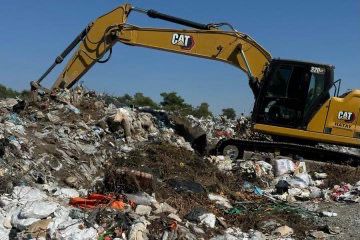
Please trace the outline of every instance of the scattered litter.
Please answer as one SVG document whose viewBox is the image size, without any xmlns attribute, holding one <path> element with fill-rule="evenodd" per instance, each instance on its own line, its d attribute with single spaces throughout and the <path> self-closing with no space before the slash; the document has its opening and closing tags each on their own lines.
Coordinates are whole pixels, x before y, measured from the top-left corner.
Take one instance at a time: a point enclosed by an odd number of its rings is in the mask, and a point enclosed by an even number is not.
<svg viewBox="0 0 360 240">
<path fill-rule="evenodd" d="M 295 169 L 295 165 L 291 160 L 287 159 L 276 159 L 275 171 L 276 175 L 277 176 L 282 176 L 282 175 L 294 172 Z"/>
<path fill-rule="evenodd" d="M 288 237 L 292 235 L 294 233 L 293 229 L 285 225 L 286 226 L 283 226 L 279 227 L 272 232 L 273 235 L 280 237 Z"/>
<path fill-rule="evenodd" d="M 186 180 L 170 179 L 166 182 L 177 191 L 180 192 L 187 192 L 200 193 L 205 191 L 202 185 L 193 181 Z"/>
<path fill-rule="evenodd" d="M 61 188 L 57 190 L 54 194 L 54 195 L 59 197 L 60 198 L 64 199 L 68 199 L 72 198 L 77 197 L 79 196 L 79 192 L 75 189 L 69 188 Z"/>
<path fill-rule="evenodd" d="M 144 215 L 149 216 L 152 210 L 153 209 L 149 206 L 143 205 L 138 205 L 135 210 L 135 213 L 140 215 L 142 216 Z"/>
<path fill-rule="evenodd" d="M 322 213 L 323 216 L 330 217 L 334 217 L 338 216 L 338 214 L 334 212 L 324 211 Z"/>
<path fill-rule="evenodd" d="M 321 231 L 311 231 L 310 234 L 314 239 L 325 239 L 327 238 L 327 234 L 325 232 Z"/>
<path fill-rule="evenodd" d="M 182 222 L 181 218 L 177 215 L 173 213 L 170 213 L 167 217 L 172 219 L 178 222 Z"/>
<path fill-rule="evenodd" d="M 147 237 L 148 233 L 147 226 L 150 225 L 150 222 L 143 218 L 139 218 L 141 219 L 136 220 L 134 224 L 131 226 L 128 237 L 128 240 L 144 240 L 148 239 Z"/>
<path fill-rule="evenodd" d="M 122 200 L 118 200 L 112 195 L 106 195 L 98 194 L 92 193 L 94 194 L 90 194 L 87 198 L 75 197 L 71 198 L 69 202 L 69 204 L 75 207 L 77 207 L 85 209 L 90 209 L 101 206 L 110 207 L 116 209 L 124 209 L 125 205 L 125 204 Z"/>
<path fill-rule="evenodd" d="M 232 205 L 230 204 L 228 199 L 220 195 L 217 195 L 210 193 L 208 196 L 210 200 L 215 201 L 217 205 L 218 204 L 225 207 L 226 208 L 232 208 Z"/>
<path fill-rule="evenodd" d="M 45 218 L 47 217 L 57 209 L 59 205 L 57 203 L 46 201 L 34 201 L 32 202 L 27 202 L 22 208 L 19 213 L 19 217 L 24 219 L 27 218 L 35 218 L 40 219 Z"/>
<path fill-rule="evenodd" d="M 206 213 L 204 214 L 200 216 L 199 215 L 199 220 L 201 224 L 205 224 L 206 226 L 211 228 L 215 228 L 216 218 L 217 217 L 213 214 L 211 213 Z"/>
<path fill-rule="evenodd" d="M 327 178 L 327 174 L 326 173 L 322 173 L 314 172 L 314 177 L 317 179 L 326 179 Z"/>
</svg>

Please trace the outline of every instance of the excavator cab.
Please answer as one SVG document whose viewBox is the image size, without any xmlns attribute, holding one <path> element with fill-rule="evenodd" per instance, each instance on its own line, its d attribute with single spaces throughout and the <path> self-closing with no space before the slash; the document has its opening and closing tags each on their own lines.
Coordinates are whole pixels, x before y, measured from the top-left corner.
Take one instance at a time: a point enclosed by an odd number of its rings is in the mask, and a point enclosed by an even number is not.
<svg viewBox="0 0 360 240">
<path fill-rule="evenodd" d="M 330 97 L 330 89 L 334 86 L 333 73 L 334 67 L 329 65 L 289 60 L 274 59 L 269 64 L 266 69 L 263 79 L 260 91 L 257 97 L 253 116 L 253 120 L 257 123 L 289 128 L 305 129 L 314 115 L 324 104 Z"/>
</svg>

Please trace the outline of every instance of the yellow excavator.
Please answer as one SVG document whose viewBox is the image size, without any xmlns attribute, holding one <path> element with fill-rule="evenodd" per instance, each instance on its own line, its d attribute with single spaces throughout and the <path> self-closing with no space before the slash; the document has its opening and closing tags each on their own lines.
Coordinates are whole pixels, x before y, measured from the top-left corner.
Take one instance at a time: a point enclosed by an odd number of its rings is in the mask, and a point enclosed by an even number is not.
<svg viewBox="0 0 360 240">
<path fill-rule="evenodd" d="M 252 117 L 254 130 L 273 136 L 274 141 L 269 143 L 230 139 L 224 140 L 219 148 L 223 152 L 230 146 L 235 146 L 239 149 L 259 149 L 276 148 L 294 151 L 301 148 L 302 153 L 321 154 L 327 153 L 314 146 L 314 143 L 325 143 L 360 148 L 360 89 L 353 90 L 339 96 L 339 91 L 341 80 L 334 81 L 334 67 L 326 64 L 272 58 L 270 53 L 249 36 L 236 30 L 229 23 L 217 23 L 203 24 L 172 16 L 152 10 L 147 10 L 135 7 L 129 4 L 125 4 L 120 6 L 91 22 L 57 58 L 50 68 L 36 81 L 30 82 L 33 90 L 42 89 L 48 91 L 39 84 L 51 71 L 56 65 L 60 64 L 69 53 L 77 46 L 77 49 L 53 85 L 51 90 L 62 88 L 70 88 L 96 63 L 103 63 L 109 60 L 112 53 L 112 46 L 118 42 L 133 46 L 139 46 L 225 62 L 239 68 L 247 74 L 250 87 L 254 93 L 255 101 Z M 129 14 L 135 12 L 145 14 L 149 17 L 163 20 L 189 27 L 189 29 L 177 29 L 145 28 L 132 25 L 126 22 Z M 329 155 L 335 158 L 336 151 L 332 151 Z"/>
</svg>

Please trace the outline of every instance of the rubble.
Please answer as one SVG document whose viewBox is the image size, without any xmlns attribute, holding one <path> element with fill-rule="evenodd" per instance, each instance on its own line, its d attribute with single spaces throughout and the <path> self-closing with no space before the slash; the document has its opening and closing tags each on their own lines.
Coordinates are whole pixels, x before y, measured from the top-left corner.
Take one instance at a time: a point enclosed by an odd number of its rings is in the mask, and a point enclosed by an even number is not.
<svg viewBox="0 0 360 240">
<path fill-rule="evenodd" d="M 284 237 L 288 237 L 290 236 L 294 233 L 293 229 L 285 225 L 285 226 L 278 227 L 278 228 L 273 231 L 273 235 L 284 238 Z"/>
<path fill-rule="evenodd" d="M 146 240 L 149 238 L 147 237 L 148 233 L 147 226 L 151 223 L 142 217 L 135 221 L 133 225 L 131 226 L 130 231 L 128 237 L 129 240 Z"/>
<path fill-rule="evenodd" d="M 149 206 L 143 205 L 138 205 L 135 210 L 135 213 L 142 216 L 144 215 L 149 216 L 152 210 L 153 209 Z"/>
<path fill-rule="evenodd" d="M 16 99 L 0 100 L 0 174 L 2 189 L 0 200 L 0 239 L 27 239 L 31 238 L 56 239 L 240 239 L 271 239 L 276 237 L 302 239 L 308 233 L 313 237 L 321 237 L 330 234 L 339 234 L 342 230 L 334 227 L 325 232 L 317 222 L 330 217 L 337 217 L 335 212 L 312 210 L 309 205 L 324 201 L 352 203 L 360 201 L 360 182 L 347 182 L 328 185 L 333 173 L 322 169 L 315 169 L 302 159 L 249 152 L 241 159 L 235 160 L 228 156 L 201 156 L 199 150 L 205 140 L 209 147 L 224 137 L 237 137 L 253 139 L 267 138 L 250 131 L 248 118 L 242 117 L 236 121 L 221 117 L 201 119 L 190 116 L 183 118 L 171 116 L 165 121 L 165 112 L 147 109 L 123 107 L 117 108 L 113 105 L 107 105 L 95 95 L 78 90 L 74 91 L 59 91 L 55 100 L 39 96 L 39 102 L 23 103 Z M 180 123 L 187 128 L 190 135 L 183 134 L 178 128 Z"/>
<path fill-rule="evenodd" d="M 206 225 L 206 226 L 211 228 L 215 228 L 216 218 L 216 216 L 214 214 L 210 213 L 206 213 L 202 215 L 201 214 L 198 218 L 198 222 L 199 220 L 200 224 L 202 224 Z"/>
<path fill-rule="evenodd" d="M 281 159 L 281 158 L 276 160 L 276 169 L 275 167 L 276 176 L 282 176 L 282 175 L 294 172 L 295 168 L 295 164 L 289 159 Z"/>
<path fill-rule="evenodd" d="M 311 231 L 310 234 L 314 239 L 325 239 L 327 238 L 327 234 L 326 234 L 322 231 Z"/>
<path fill-rule="evenodd" d="M 27 202 L 21 209 L 18 216 L 23 219 L 28 218 L 35 218 L 40 219 L 48 217 L 51 214 L 57 209 L 59 205 L 57 203 L 46 201 L 36 201 L 32 202 Z"/>
<path fill-rule="evenodd" d="M 156 208 L 157 209 L 153 212 L 156 214 L 165 213 L 169 213 L 176 214 L 177 212 L 177 210 L 175 209 L 165 202 L 166 203 L 162 203 L 158 204 L 157 202 L 154 204 Z"/>
<path fill-rule="evenodd" d="M 210 200 L 217 202 L 215 203 L 222 206 L 226 208 L 232 208 L 232 205 L 230 204 L 228 199 L 220 195 L 218 195 L 210 193 L 208 196 Z"/>
</svg>

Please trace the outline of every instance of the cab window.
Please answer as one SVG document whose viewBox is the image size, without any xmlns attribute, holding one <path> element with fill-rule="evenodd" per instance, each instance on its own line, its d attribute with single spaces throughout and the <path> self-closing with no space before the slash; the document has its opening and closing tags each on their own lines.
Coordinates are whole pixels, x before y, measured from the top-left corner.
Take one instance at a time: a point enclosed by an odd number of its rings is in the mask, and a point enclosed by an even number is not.
<svg viewBox="0 0 360 240">
<path fill-rule="evenodd" d="M 267 97 L 286 97 L 287 95 L 287 88 L 293 71 L 293 67 L 289 66 L 280 66 L 274 73 L 272 77 L 272 79 L 269 83 L 267 94 Z"/>
<path fill-rule="evenodd" d="M 265 97 L 263 101 L 263 112 L 265 121 L 280 125 L 293 126 L 297 125 L 301 122 L 307 94 L 307 83 L 309 80 L 309 76 L 307 68 L 303 66 L 293 65 L 287 65 L 283 64 L 276 67 L 270 75 L 270 78 L 265 93 Z"/>
<path fill-rule="evenodd" d="M 305 112 L 307 112 L 311 106 L 313 106 L 316 101 L 319 97 L 321 95 L 325 92 L 325 74 L 321 74 L 311 73 L 310 81 L 308 90 L 305 108 Z"/>
</svg>

